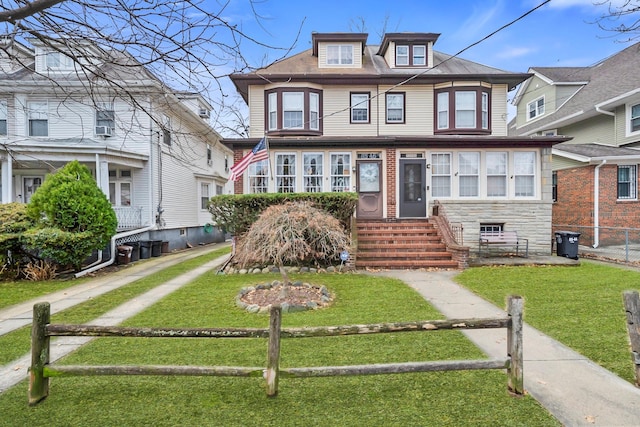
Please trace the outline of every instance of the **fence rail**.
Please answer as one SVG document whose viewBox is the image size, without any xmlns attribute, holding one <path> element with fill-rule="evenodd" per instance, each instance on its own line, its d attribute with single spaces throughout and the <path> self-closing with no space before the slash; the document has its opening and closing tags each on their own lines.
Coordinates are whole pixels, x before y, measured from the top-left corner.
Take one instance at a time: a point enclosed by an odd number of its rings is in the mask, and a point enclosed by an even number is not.
<svg viewBox="0 0 640 427">
<path fill-rule="evenodd" d="M 108 326 L 50 324 L 50 303 L 41 303 L 34 305 L 33 313 L 31 362 L 29 386 L 29 405 L 35 405 L 49 395 L 49 377 L 119 375 L 166 375 L 264 377 L 266 381 L 266 394 L 270 397 L 277 396 L 279 378 L 298 378 L 340 376 L 392 374 L 435 371 L 493 369 L 507 369 L 507 388 L 515 394 L 523 394 L 523 360 L 522 325 L 523 299 L 517 296 L 508 298 L 507 318 L 431 320 L 412 322 L 281 329 L 282 309 L 276 305 L 270 309 L 269 329 L 251 328 L 223 329 L 219 328 L 139 328 Z M 425 332 L 441 330 L 507 328 L 507 357 L 494 359 L 413 362 L 363 365 L 303 367 L 299 368 L 280 368 L 280 343 L 282 338 L 301 338 L 407 332 Z M 160 338 L 268 338 L 266 367 L 198 366 L 159 366 L 155 365 L 133 366 L 81 366 L 49 364 L 50 336 L 140 337 Z"/>
</svg>

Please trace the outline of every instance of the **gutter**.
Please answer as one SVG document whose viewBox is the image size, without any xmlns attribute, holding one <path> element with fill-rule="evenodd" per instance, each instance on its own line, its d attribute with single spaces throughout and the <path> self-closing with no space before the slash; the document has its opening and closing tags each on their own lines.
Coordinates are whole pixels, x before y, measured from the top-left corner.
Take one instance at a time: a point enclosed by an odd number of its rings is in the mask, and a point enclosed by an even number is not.
<svg viewBox="0 0 640 427">
<path fill-rule="evenodd" d="M 111 255 L 110 259 L 98 265 L 92 264 L 87 268 L 75 274 L 75 278 L 78 278 L 95 271 L 108 266 L 114 263 L 117 255 L 115 245 L 117 239 L 149 231 L 155 228 L 155 226 L 150 226 L 140 229 L 132 230 L 114 235 L 110 241 L 111 251 Z"/>
<path fill-rule="evenodd" d="M 593 206 L 594 214 L 594 244 L 591 246 L 596 249 L 599 245 L 599 169 L 606 164 L 607 160 L 605 159 L 595 167 L 594 176 L 594 208 Z"/>
</svg>

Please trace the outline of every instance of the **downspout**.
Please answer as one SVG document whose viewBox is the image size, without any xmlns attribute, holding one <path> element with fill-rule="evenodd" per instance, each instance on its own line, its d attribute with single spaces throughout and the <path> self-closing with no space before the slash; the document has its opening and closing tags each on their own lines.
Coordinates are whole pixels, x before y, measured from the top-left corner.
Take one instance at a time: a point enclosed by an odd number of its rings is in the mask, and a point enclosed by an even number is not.
<svg viewBox="0 0 640 427">
<path fill-rule="evenodd" d="M 102 181 L 102 175 L 100 165 L 100 155 L 96 152 L 95 159 L 96 181 L 99 188 L 103 190 Z M 103 252 L 100 248 L 97 252 L 97 257 L 96 261 L 86 266 L 86 269 L 90 269 L 92 267 L 101 263 L 102 259 L 102 252 Z"/>
<path fill-rule="evenodd" d="M 595 167 L 594 174 L 594 205 L 593 209 L 594 213 L 594 244 L 591 246 L 596 249 L 599 245 L 599 169 L 606 164 L 607 160 L 605 159 L 599 164 Z"/>
<path fill-rule="evenodd" d="M 110 259 L 100 264 L 96 265 L 93 264 L 87 268 L 75 274 L 75 278 L 81 277 L 87 274 L 108 266 L 114 263 L 117 255 L 115 243 L 117 239 L 118 239 L 145 232 L 154 229 L 154 226 L 149 226 L 142 229 L 131 230 L 126 232 L 120 233 L 113 236 L 110 241 L 111 253 Z"/>
</svg>

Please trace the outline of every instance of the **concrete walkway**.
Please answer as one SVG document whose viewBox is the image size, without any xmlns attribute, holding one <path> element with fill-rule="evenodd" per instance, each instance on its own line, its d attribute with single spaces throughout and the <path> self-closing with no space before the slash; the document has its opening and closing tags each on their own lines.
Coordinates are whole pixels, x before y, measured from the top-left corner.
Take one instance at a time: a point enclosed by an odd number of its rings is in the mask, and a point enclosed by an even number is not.
<svg viewBox="0 0 640 427">
<path fill-rule="evenodd" d="M 577 353 L 525 324 L 524 331 L 524 384 L 527 391 L 565 426 L 640 426 L 640 390 Z M 0 335 L 31 323 L 33 304 L 40 301 L 51 302 L 52 314 L 175 264 L 221 247 L 220 243 L 147 260 L 77 286 L 44 296 L 0 311 Z M 453 282 L 457 271 L 418 271 L 397 270 L 377 272 L 372 274 L 400 279 L 415 289 L 447 318 L 502 317 L 507 313 Z M 221 266 L 229 256 L 224 256 L 171 280 L 116 308 L 90 323 L 100 325 L 115 325 L 145 309 L 197 277 Z M 490 357 L 501 358 L 506 356 L 506 332 L 502 329 L 464 331 L 470 340 Z M 27 369 L 30 364 L 30 355 L 26 355 L 0 368 L 0 394 L 27 377 Z M 82 337 L 59 337 L 51 345 L 51 362 L 57 360 L 92 339 Z"/>
<path fill-rule="evenodd" d="M 539 331 L 525 324 L 523 337 L 524 353 L 524 389 L 565 426 L 605 426 L 609 427 L 640 426 L 640 389 L 627 382 Z M 452 281 L 457 271 L 385 271 L 374 274 L 400 279 L 415 289 L 447 318 L 471 318 L 504 317 L 507 313 Z M 465 335 L 490 357 L 505 357 L 507 348 L 505 329 L 465 330 Z M 525 321 L 526 317 L 526 304 L 525 300 Z"/>
<path fill-rule="evenodd" d="M 101 295 L 139 279 L 156 273 L 161 270 L 176 264 L 229 245 L 227 242 L 199 247 L 189 250 L 148 259 L 113 273 L 89 281 L 82 284 L 40 297 L 23 303 L 0 310 L 0 335 L 30 324 L 32 320 L 33 305 L 38 302 L 49 302 L 51 306 L 51 314 L 53 314 Z M 89 324 L 106 326 L 119 324 L 126 319 L 135 315 L 154 304 L 159 300 L 192 281 L 199 276 L 218 268 L 228 259 L 229 255 L 225 255 L 177 277 L 113 309 L 97 319 L 92 320 Z M 0 366 L 0 393 L 27 378 L 31 359 L 30 353 L 4 366 Z M 50 358 L 52 363 L 63 357 L 93 339 L 86 337 L 58 337 L 52 340 Z"/>
</svg>

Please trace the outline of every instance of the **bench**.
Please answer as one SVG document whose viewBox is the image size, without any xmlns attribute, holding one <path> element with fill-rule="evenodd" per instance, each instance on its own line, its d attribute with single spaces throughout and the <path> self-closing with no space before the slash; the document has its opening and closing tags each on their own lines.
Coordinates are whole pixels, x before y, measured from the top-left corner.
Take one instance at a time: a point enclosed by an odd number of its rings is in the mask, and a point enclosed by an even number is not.
<svg viewBox="0 0 640 427">
<path fill-rule="evenodd" d="M 524 250 L 524 258 L 528 257 L 528 239 L 519 238 L 516 231 L 486 231 L 480 233 L 479 242 L 479 256 L 483 255 L 481 250 L 485 249 L 488 253 L 491 247 L 513 247 L 516 251 L 516 255 L 518 255 L 522 246 Z"/>
</svg>

